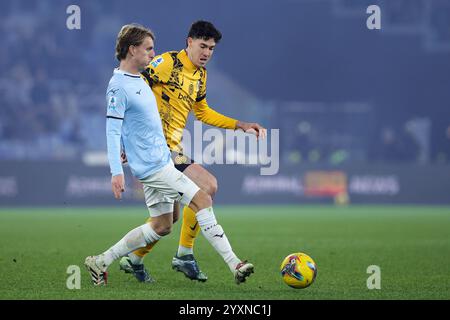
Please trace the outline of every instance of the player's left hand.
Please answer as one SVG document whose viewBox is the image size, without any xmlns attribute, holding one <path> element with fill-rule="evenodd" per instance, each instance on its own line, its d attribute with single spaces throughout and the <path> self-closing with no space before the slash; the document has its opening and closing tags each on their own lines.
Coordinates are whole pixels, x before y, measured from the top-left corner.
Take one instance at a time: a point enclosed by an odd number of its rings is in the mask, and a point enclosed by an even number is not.
<svg viewBox="0 0 450 320">
<path fill-rule="evenodd" d="M 250 123 L 238 121 L 237 126 L 236 124 L 236 129 L 242 129 L 244 132 L 253 134 L 257 136 L 257 138 L 265 139 L 265 138 L 267 134 L 267 130 L 257 123 Z"/>
</svg>

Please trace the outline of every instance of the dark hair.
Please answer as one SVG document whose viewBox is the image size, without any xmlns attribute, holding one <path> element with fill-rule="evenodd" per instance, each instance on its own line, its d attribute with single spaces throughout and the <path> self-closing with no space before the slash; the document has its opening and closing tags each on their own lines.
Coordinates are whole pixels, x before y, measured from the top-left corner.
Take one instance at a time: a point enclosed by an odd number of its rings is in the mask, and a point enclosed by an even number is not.
<svg viewBox="0 0 450 320">
<path fill-rule="evenodd" d="M 194 39 L 199 39 L 208 40 L 212 38 L 213 38 L 216 43 L 219 43 L 222 37 L 221 33 L 211 22 L 200 20 L 193 23 L 189 31 L 188 36 Z"/>
<path fill-rule="evenodd" d="M 142 43 L 146 37 L 151 37 L 153 41 L 155 38 L 153 32 L 147 28 L 141 25 L 132 23 L 134 24 L 128 24 L 123 26 L 120 31 L 117 37 L 116 44 L 115 54 L 116 58 L 120 61 L 126 58 L 128 51 L 129 47 L 132 45 L 138 46 L 142 44 Z"/>
</svg>

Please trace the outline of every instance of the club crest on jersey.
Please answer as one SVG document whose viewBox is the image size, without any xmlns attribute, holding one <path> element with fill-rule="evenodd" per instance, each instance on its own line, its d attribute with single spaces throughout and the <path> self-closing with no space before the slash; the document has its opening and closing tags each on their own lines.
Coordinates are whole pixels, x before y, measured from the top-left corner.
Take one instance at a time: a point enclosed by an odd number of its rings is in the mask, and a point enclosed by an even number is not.
<svg viewBox="0 0 450 320">
<path fill-rule="evenodd" d="M 161 57 L 159 57 L 155 59 L 151 62 L 152 67 L 154 67 L 154 68 L 158 66 L 158 65 L 164 61 L 165 60 Z"/>
</svg>

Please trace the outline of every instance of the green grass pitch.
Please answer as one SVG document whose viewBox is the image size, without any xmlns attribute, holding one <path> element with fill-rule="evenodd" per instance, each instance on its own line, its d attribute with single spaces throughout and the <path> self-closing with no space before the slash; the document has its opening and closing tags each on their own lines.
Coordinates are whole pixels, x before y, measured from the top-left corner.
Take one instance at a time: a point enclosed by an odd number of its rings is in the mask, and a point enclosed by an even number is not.
<svg viewBox="0 0 450 320">
<path fill-rule="evenodd" d="M 215 211 L 237 255 L 254 263 L 256 272 L 244 284 L 236 285 L 226 265 L 200 234 L 194 251 L 201 267 L 210 279 L 205 283 L 193 282 L 171 269 L 171 259 L 176 250 L 181 222 L 176 224 L 172 233 L 160 242 L 146 259 L 146 266 L 158 282 L 150 285 L 137 283 L 133 277 L 118 271 L 118 261 L 111 266 L 108 287 L 92 287 L 83 263 L 85 256 L 100 253 L 118 240 L 130 229 L 142 223 L 148 217 L 145 208 L 82 208 L 0 209 L 0 299 L 234 299 L 425 299 L 450 299 L 450 208 L 419 206 L 351 206 L 345 207 L 319 206 L 217 206 Z M 279 271 L 279 265 L 285 256 L 298 250 L 309 254 L 318 264 L 318 275 L 314 284 L 308 288 L 298 290 L 290 288 L 283 283 Z M 81 290 L 70 290 L 66 288 L 67 269 L 71 264 L 81 267 Z M 367 269 L 371 264 L 381 267 L 381 289 L 368 290 L 366 283 L 369 276 Z"/>
</svg>

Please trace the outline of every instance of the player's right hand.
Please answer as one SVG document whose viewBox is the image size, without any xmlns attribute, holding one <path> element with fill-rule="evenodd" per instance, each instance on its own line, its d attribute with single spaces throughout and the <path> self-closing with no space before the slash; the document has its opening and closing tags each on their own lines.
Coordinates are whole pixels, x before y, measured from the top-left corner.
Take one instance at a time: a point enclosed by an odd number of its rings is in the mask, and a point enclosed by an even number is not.
<svg viewBox="0 0 450 320">
<path fill-rule="evenodd" d="M 125 190 L 125 183 L 124 174 L 121 174 L 114 176 L 111 178 L 112 190 L 115 198 L 117 199 L 121 199 L 122 195 L 122 194 Z"/>
</svg>

